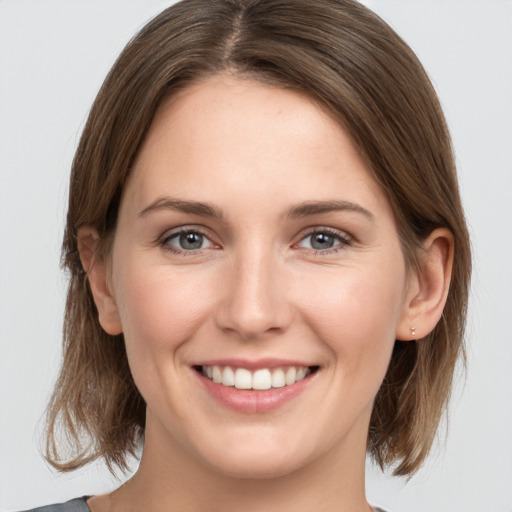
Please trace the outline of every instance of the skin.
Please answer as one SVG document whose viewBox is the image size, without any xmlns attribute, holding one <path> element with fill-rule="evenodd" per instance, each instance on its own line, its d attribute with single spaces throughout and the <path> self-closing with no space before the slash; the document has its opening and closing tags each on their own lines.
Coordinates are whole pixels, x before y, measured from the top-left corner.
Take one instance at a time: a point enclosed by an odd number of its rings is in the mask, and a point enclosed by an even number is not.
<svg viewBox="0 0 512 512">
<path fill-rule="evenodd" d="M 144 452 L 138 473 L 117 491 L 88 500 L 92 512 L 124 510 L 251 511 L 369 511 L 364 485 L 366 442 L 373 401 L 386 372 L 395 339 L 412 339 L 410 328 L 414 325 L 418 339 L 435 327 L 444 307 L 451 268 L 452 240 L 447 230 L 436 230 L 426 241 L 421 274 L 407 271 L 390 205 L 370 175 L 346 131 L 308 98 L 297 93 L 234 77 L 215 76 L 190 87 L 160 107 L 123 194 L 111 257 L 108 264 L 93 259 L 98 236 L 92 228 L 80 230 L 81 257 L 87 271 L 103 328 L 112 335 L 123 331 L 132 375 L 148 406 Z M 223 406 L 206 392 L 192 366 L 200 361 L 235 357 L 253 361 L 268 357 L 298 360 L 319 367 L 302 393 L 272 412 L 247 414 Z M 160 206 L 163 199 L 206 202 L 222 213 L 222 219 Z M 306 203 L 344 201 L 353 207 L 293 216 L 290 211 Z M 204 235 L 201 249 L 185 250 L 175 234 L 181 228 Z M 333 237 L 315 251 L 313 229 Z"/>
</svg>

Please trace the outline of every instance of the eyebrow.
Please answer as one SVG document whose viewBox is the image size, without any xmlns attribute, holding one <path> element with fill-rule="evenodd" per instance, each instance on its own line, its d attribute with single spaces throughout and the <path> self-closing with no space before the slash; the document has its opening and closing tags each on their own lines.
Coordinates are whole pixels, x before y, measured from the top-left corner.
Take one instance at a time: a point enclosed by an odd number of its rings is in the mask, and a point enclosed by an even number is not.
<svg viewBox="0 0 512 512">
<path fill-rule="evenodd" d="M 163 210 L 173 210 L 205 217 L 212 217 L 218 219 L 223 219 L 224 217 L 222 210 L 216 206 L 212 204 L 204 202 L 183 200 L 166 197 L 161 197 L 152 202 L 151 204 L 138 213 L 138 217 L 140 218 L 144 217 L 153 212 Z"/>
<path fill-rule="evenodd" d="M 348 201 L 338 200 L 329 200 L 327 201 L 307 201 L 291 208 L 288 213 L 288 217 L 297 218 L 320 214 L 336 211 L 352 211 L 363 215 L 374 222 L 375 216 L 370 211 L 359 205 Z"/>
<path fill-rule="evenodd" d="M 142 218 L 154 212 L 162 210 L 173 210 L 205 217 L 209 217 L 221 220 L 225 218 L 221 209 L 217 206 L 211 203 L 178 199 L 167 197 L 160 197 L 139 212 L 138 217 Z M 361 214 L 373 221 L 375 218 L 371 212 L 358 204 L 347 201 L 339 200 L 330 200 L 326 201 L 307 201 L 294 206 L 287 212 L 286 217 L 293 218 L 299 218 L 337 211 L 349 211 Z"/>
</svg>

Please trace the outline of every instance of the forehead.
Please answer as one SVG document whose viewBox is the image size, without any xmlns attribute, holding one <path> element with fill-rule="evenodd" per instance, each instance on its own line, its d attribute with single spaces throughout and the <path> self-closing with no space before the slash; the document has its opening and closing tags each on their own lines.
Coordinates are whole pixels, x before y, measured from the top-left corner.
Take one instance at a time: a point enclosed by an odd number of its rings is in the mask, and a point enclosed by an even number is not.
<svg viewBox="0 0 512 512">
<path fill-rule="evenodd" d="M 231 190 L 235 193 L 250 191 L 255 199 L 274 197 L 282 201 L 299 201 L 333 199 L 333 192 L 357 195 L 359 201 L 386 201 L 367 169 L 348 133 L 313 100 L 303 94 L 250 80 L 217 75 L 190 86 L 171 98 L 160 107 L 139 153 L 127 188 L 132 200 L 141 205 L 155 199 L 158 194 L 168 193 L 189 199 L 211 201 L 213 195 Z"/>
</svg>

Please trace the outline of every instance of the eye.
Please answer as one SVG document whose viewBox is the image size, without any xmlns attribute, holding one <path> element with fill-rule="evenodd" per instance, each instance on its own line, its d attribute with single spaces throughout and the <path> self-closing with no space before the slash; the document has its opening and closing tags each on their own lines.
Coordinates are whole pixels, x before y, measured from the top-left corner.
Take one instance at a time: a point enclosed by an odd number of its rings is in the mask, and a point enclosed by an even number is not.
<svg viewBox="0 0 512 512">
<path fill-rule="evenodd" d="M 337 230 L 326 228 L 317 228 L 311 233 L 307 234 L 297 245 L 302 248 L 311 249 L 316 252 L 335 252 L 342 249 L 346 246 L 350 244 L 351 240 L 349 236 L 346 234 Z"/>
<path fill-rule="evenodd" d="M 170 234 L 163 239 L 162 244 L 164 248 L 173 252 L 180 253 L 191 252 L 209 248 L 213 246 L 212 242 L 208 239 L 208 237 L 199 231 L 191 229 L 186 229 Z"/>
</svg>

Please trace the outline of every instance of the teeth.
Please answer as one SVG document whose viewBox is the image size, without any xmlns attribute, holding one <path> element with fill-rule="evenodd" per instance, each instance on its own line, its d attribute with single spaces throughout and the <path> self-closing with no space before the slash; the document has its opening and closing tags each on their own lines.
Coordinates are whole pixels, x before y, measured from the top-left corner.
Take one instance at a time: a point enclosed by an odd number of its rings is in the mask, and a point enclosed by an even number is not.
<svg viewBox="0 0 512 512">
<path fill-rule="evenodd" d="M 287 371 L 285 377 L 285 381 L 286 385 L 288 385 L 293 384 L 296 380 L 296 368 L 294 367 L 290 367 Z"/>
<path fill-rule="evenodd" d="M 213 382 L 217 383 L 221 383 L 222 381 L 222 373 L 220 367 L 216 366 L 214 366 L 213 369 L 213 373 L 212 378 Z"/>
<path fill-rule="evenodd" d="M 235 380 L 234 384 L 237 389 L 251 389 L 252 385 L 252 376 L 250 371 L 242 368 L 238 368 L 235 373 Z M 230 385 L 226 384 L 222 383 L 224 385 Z"/>
<path fill-rule="evenodd" d="M 297 370 L 296 379 L 296 381 L 299 381 L 304 379 L 307 373 L 307 368 L 302 367 Z"/>
<path fill-rule="evenodd" d="M 255 371 L 252 377 L 252 389 L 262 390 L 271 389 L 271 379 L 272 381 L 270 370 L 266 369 L 262 369 Z"/>
<path fill-rule="evenodd" d="M 230 386 L 234 386 L 235 384 L 235 375 L 231 367 L 225 367 L 223 371 L 222 372 L 222 381 L 223 385 Z"/>
<path fill-rule="evenodd" d="M 223 367 L 214 365 L 216 366 L 202 366 L 202 374 L 214 382 L 226 386 L 234 387 L 238 389 L 245 390 L 253 389 L 256 390 L 267 390 L 273 388 L 279 388 L 287 385 L 291 385 L 304 379 L 310 372 L 309 367 L 296 367 L 292 366 L 283 368 L 267 369 L 268 368 L 259 369 L 253 372 L 244 368 Z"/>
<path fill-rule="evenodd" d="M 271 385 L 273 388 L 277 388 L 285 386 L 286 382 L 285 381 L 285 376 L 284 372 L 281 368 L 277 368 L 272 374 L 272 378 Z"/>
</svg>

